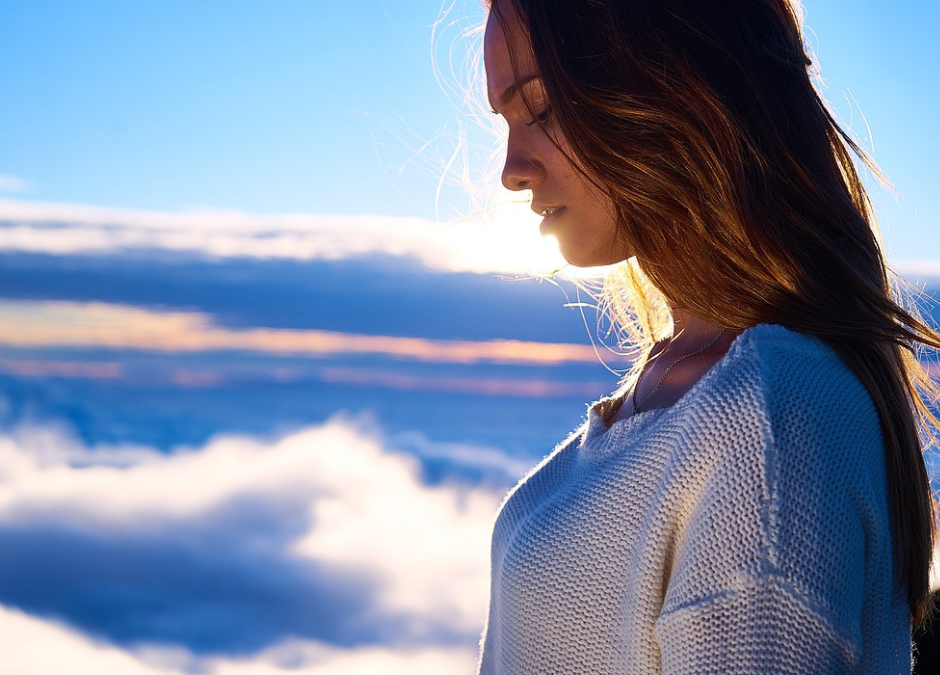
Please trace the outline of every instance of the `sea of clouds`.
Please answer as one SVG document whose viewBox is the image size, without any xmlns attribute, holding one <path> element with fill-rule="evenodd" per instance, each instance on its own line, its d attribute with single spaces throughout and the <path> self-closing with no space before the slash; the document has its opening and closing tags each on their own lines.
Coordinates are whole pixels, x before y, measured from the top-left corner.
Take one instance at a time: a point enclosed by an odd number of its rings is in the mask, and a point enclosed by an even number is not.
<svg viewBox="0 0 940 675">
<path fill-rule="evenodd" d="M 293 673 L 306 674 L 471 672 L 487 602 L 487 553 L 490 528 L 504 490 L 453 482 L 425 485 L 416 459 L 387 446 L 381 432 L 367 418 L 339 417 L 276 439 L 221 435 L 202 447 L 163 452 L 139 446 L 87 447 L 62 429 L 22 427 L 0 437 L 0 588 L 6 604 L 0 608 L 0 672 L 27 675 L 60 671 L 75 673 Z"/>
<path fill-rule="evenodd" d="M 377 217 L 271 216 L 204 211 L 161 213 L 0 199 L 0 382 L 0 664 L 0 675 L 36 675 L 49 673 L 206 675 L 472 673 L 487 604 L 489 538 L 495 513 L 508 487 L 578 421 L 584 403 L 614 387 L 616 376 L 599 366 L 590 320 L 561 310 L 565 297 L 497 276 L 555 269 L 531 223 L 518 229 L 495 217 L 446 223 Z M 940 275 L 935 261 L 906 261 L 898 270 L 924 279 Z"/>
</svg>

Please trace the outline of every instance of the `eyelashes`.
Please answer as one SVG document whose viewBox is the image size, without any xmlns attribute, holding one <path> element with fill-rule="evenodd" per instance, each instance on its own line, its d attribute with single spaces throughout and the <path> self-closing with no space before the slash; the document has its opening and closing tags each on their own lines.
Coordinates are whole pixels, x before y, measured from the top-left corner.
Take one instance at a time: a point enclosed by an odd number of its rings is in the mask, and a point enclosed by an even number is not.
<svg viewBox="0 0 940 675">
<path fill-rule="evenodd" d="M 526 126 L 532 126 L 536 124 L 544 124 L 548 122 L 550 118 L 552 111 L 551 106 L 544 108 L 544 110 L 536 115 L 532 121 L 526 123 Z"/>
<path fill-rule="evenodd" d="M 553 109 L 549 106 L 539 113 L 530 121 L 525 123 L 528 128 L 537 124 L 543 125 L 549 122 Z M 490 112 L 495 115 L 501 115 L 498 111 L 491 109 Z"/>
</svg>

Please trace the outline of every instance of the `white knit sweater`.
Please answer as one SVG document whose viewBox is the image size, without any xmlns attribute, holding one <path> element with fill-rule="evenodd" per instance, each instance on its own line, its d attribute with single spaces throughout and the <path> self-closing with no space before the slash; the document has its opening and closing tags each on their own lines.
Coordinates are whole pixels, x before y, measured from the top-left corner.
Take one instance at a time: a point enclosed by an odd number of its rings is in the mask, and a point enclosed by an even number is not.
<svg viewBox="0 0 940 675">
<path fill-rule="evenodd" d="M 511 492 L 498 515 L 493 538 L 491 603 L 480 663 L 481 675 L 741 674 L 910 673 L 910 614 L 904 591 L 894 584 L 883 445 L 876 411 L 864 387 L 832 350 L 819 341 L 778 326 L 762 325 L 740 334 L 726 355 L 673 407 L 641 413 L 607 428 L 594 407 L 580 436 L 561 446 Z"/>
</svg>

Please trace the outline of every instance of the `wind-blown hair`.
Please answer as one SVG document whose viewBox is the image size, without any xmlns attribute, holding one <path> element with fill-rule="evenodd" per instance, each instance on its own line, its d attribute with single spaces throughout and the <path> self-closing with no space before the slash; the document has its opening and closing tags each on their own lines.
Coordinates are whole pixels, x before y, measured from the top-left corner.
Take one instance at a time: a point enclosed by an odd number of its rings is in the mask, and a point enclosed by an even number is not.
<svg viewBox="0 0 940 675">
<path fill-rule="evenodd" d="M 878 412 L 886 450 L 889 501 L 898 584 L 906 588 L 914 622 L 923 621 L 930 609 L 929 578 L 935 515 L 922 449 L 938 425 L 926 403 L 937 391 L 916 359 L 916 346 L 940 347 L 940 336 L 901 305 L 885 262 L 869 200 L 853 162 L 853 154 L 878 171 L 831 115 L 814 86 L 795 7 L 787 0 L 492 0 L 490 9 L 506 30 L 513 11 L 527 31 L 552 111 L 552 122 L 565 137 L 583 174 L 610 195 L 616 209 L 619 236 L 651 283 L 669 303 L 717 324 L 741 330 L 766 321 L 821 338 L 839 354 L 866 387 Z M 662 333 L 664 316 L 644 294 L 617 295 L 613 309 L 643 318 L 647 334 Z"/>
</svg>

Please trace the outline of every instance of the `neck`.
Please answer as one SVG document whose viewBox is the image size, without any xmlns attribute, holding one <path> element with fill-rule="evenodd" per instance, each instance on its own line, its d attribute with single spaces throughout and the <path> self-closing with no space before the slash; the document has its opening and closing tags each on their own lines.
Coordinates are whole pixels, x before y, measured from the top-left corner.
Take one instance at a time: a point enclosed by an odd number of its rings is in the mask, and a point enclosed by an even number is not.
<svg viewBox="0 0 940 675">
<path fill-rule="evenodd" d="M 631 387 L 615 399 L 611 399 L 611 405 L 602 413 L 608 426 L 618 417 L 624 417 L 653 408 L 668 407 L 674 403 L 712 366 L 724 355 L 739 332 L 702 319 L 680 308 L 673 308 L 671 312 L 674 326 L 673 336 L 657 344 Z M 626 406 L 622 405 L 625 401 L 629 401 Z"/>
<path fill-rule="evenodd" d="M 673 323 L 673 332 L 672 337 L 667 348 L 686 349 L 690 346 L 701 345 L 707 343 L 721 330 L 722 326 L 700 318 L 682 308 L 673 308 L 671 311 Z"/>
</svg>

